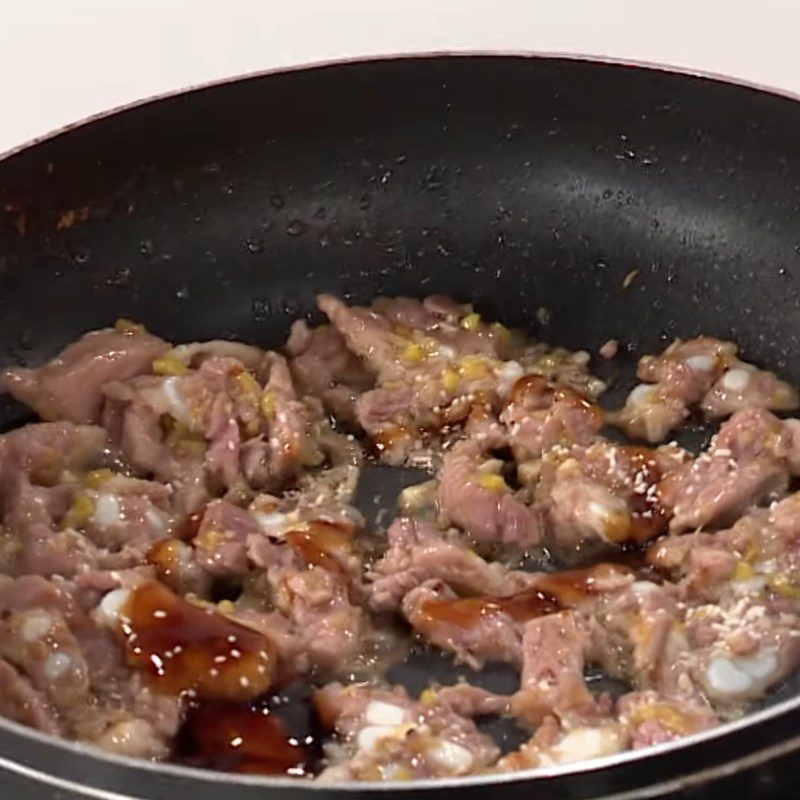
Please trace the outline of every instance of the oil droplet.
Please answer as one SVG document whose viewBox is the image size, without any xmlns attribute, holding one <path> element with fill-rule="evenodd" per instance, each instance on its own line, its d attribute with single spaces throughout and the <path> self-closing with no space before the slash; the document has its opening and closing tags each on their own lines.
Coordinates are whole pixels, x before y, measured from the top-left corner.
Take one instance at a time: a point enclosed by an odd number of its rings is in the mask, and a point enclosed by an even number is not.
<svg viewBox="0 0 800 800">
<path fill-rule="evenodd" d="M 307 228 L 306 224 L 302 221 L 298 219 L 294 219 L 286 226 L 286 234 L 292 236 L 300 236 L 304 234 Z"/>
<path fill-rule="evenodd" d="M 271 311 L 269 301 L 266 299 L 254 299 L 252 302 L 252 315 L 254 320 L 258 322 L 265 322 L 268 320 Z"/>
</svg>

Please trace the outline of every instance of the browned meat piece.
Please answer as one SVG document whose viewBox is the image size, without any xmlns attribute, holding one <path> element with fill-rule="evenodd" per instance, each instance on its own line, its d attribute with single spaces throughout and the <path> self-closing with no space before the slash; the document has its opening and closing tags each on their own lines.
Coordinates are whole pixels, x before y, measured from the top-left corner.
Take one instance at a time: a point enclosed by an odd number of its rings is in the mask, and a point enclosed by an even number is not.
<svg viewBox="0 0 800 800">
<path fill-rule="evenodd" d="M 509 428 L 509 439 L 517 462 L 540 458 L 544 453 L 557 445 L 583 444 L 588 445 L 594 440 L 603 424 L 603 414 L 597 406 L 569 388 L 555 388 L 539 375 L 528 374 L 519 379 L 511 390 L 500 418 Z"/>
<path fill-rule="evenodd" d="M 536 501 L 546 510 L 548 544 L 564 559 L 575 559 L 603 547 L 619 545 L 626 542 L 643 542 L 655 537 L 666 529 L 669 515 L 657 491 L 663 475 L 672 473 L 684 459 L 682 452 L 668 448 L 654 450 L 599 441 L 588 447 L 576 447 L 551 451 L 543 462 L 541 478 L 536 490 Z"/>
<path fill-rule="evenodd" d="M 151 371 L 153 361 L 169 349 L 169 344 L 137 327 L 123 330 L 107 329 L 91 332 L 69 346 L 50 362 L 33 370 L 21 368 L 7 369 L 2 373 L 2 380 L 8 392 L 31 407 L 45 420 L 66 420 L 77 423 L 91 423 L 99 420 L 103 399 L 102 389 L 109 381 L 123 381 Z"/>
<path fill-rule="evenodd" d="M 0 577 L 0 616 L 15 611 L 23 611 L 29 608 L 57 611 L 66 619 L 71 620 L 81 612 L 75 599 L 69 583 L 58 579 L 48 580 L 38 575 L 27 575 L 13 579 L 4 575 Z"/>
<path fill-rule="evenodd" d="M 87 472 L 79 484 L 75 477 L 58 488 L 58 493 L 54 488 L 33 486 L 21 472 L 15 476 L 15 489 L 8 503 L 7 516 L 17 533 L 18 556 L 16 571 L 43 574 L 74 575 L 93 567 L 122 569 L 141 564 L 152 542 L 164 536 L 170 522 L 168 493 L 163 485 L 113 474 L 108 468 Z"/>
<path fill-rule="evenodd" d="M 730 581 L 737 569 L 737 564 L 742 556 L 738 549 L 741 543 L 746 550 L 750 543 L 750 536 L 739 536 L 739 531 L 734 532 L 741 521 L 730 531 L 719 531 L 715 533 L 696 532 L 689 534 L 673 535 L 662 537 L 652 544 L 648 551 L 648 560 L 655 567 L 668 573 L 673 578 L 680 579 L 681 590 L 689 597 L 710 602 L 719 599 L 720 593 L 730 586 Z"/>
<path fill-rule="evenodd" d="M 302 636 L 305 651 L 311 664 L 324 671 L 337 674 L 345 673 L 353 669 L 362 655 L 368 655 L 375 646 L 375 633 L 366 612 L 350 600 L 347 582 L 322 567 L 289 573 L 284 579 L 283 592 L 277 596 L 277 608 L 288 617 Z"/>
<path fill-rule="evenodd" d="M 792 438 L 781 421 L 768 412 L 757 409 L 746 409 L 736 413 L 722 425 L 707 451 L 666 477 L 659 484 L 658 495 L 663 505 L 672 510 L 671 532 L 679 532 L 701 527 L 717 527 L 730 523 L 750 507 L 778 497 L 785 492 L 788 484 Z"/>
<path fill-rule="evenodd" d="M 788 411 L 797 409 L 800 404 L 800 397 L 795 389 L 770 372 L 757 369 L 751 365 L 737 360 L 729 365 L 729 369 L 719 378 L 702 400 L 701 408 L 709 418 L 725 417 L 745 408 L 759 408 L 774 411 Z"/>
<path fill-rule="evenodd" d="M 329 324 L 310 329 L 304 320 L 297 320 L 292 326 L 286 349 L 292 374 L 301 395 L 313 395 L 322 401 L 326 409 L 338 422 L 352 425 L 356 424 L 355 404 L 360 394 L 373 388 L 375 379 L 355 354 L 348 350 L 344 339 L 338 331 Z"/>
<path fill-rule="evenodd" d="M 34 688 L 26 677 L 5 660 L 0 659 L 0 715 L 7 718 L 50 734 L 57 735 L 61 732 L 59 724 L 42 693 Z"/>
<path fill-rule="evenodd" d="M 499 751 L 490 738 L 478 732 L 473 722 L 455 713 L 449 706 L 437 703 L 434 696 L 430 704 L 412 701 L 401 688 L 387 689 L 363 684 L 347 686 L 333 684 L 316 691 L 315 702 L 319 716 L 324 725 L 335 732 L 341 746 L 329 760 L 329 764 L 320 777 L 321 781 L 329 782 L 351 779 L 389 780 L 466 775 L 482 771 L 497 759 Z"/>
<path fill-rule="evenodd" d="M 28 425 L 0 436 L 0 479 L 5 482 L 13 479 L 16 474 L 23 473 L 31 483 L 48 488 L 58 488 L 55 484 L 64 479 L 64 471 L 80 472 L 93 467 L 103 456 L 107 441 L 106 433 L 101 427 L 76 425 L 66 422 Z M 13 492 L 0 487 L 3 502 L 13 502 Z"/>
<path fill-rule="evenodd" d="M 585 654 L 589 646 L 589 636 L 585 625 L 576 613 L 568 611 L 533 619 L 525 624 L 522 644 L 523 662 L 519 691 L 514 695 L 511 706 L 512 714 L 535 726 L 548 714 L 554 714 L 563 721 L 573 718 L 587 719 L 597 713 L 595 700 L 585 684 L 583 677 Z"/>
<path fill-rule="evenodd" d="M 540 544 L 542 537 L 542 525 L 539 513 L 516 498 L 495 468 L 501 465 L 497 461 L 487 458 L 480 443 L 473 440 L 465 440 L 453 446 L 444 458 L 438 492 L 439 509 L 443 524 L 458 526 L 476 541 L 484 543 L 501 543 L 525 547 L 534 547 Z"/>
<path fill-rule="evenodd" d="M 530 573 L 510 570 L 498 562 L 489 563 L 472 551 L 463 540 L 451 533 L 444 533 L 428 522 L 401 517 L 393 522 L 387 533 L 389 547 L 383 557 L 373 567 L 370 574 L 371 582 L 367 587 L 372 609 L 379 611 L 390 611 L 398 608 L 402 599 L 410 590 L 428 580 L 439 579 L 452 588 L 470 594 L 498 595 L 518 591 L 531 584 Z"/>
<path fill-rule="evenodd" d="M 665 696 L 653 691 L 628 693 L 617 701 L 617 711 L 620 721 L 630 732 L 632 749 L 636 749 L 665 743 L 709 728 L 718 724 L 718 719 L 709 705 L 702 699 L 686 699 L 678 695 L 672 696 Z"/>
<path fill-rule="evenodd" d="M 402 600 L 402 612 L 414 630 L 422 634 L 427 641 L 454 654 L 456 663 L 462 662 L 475 669 L 479 669 L 488 661 L 504 662 L 517 665 L 522 661 L 522 632 L 520 623 L 498 602 L 476 598 L 461 599 L 444 583 L 436 579 L 432 579 L 411 590 Z"/>
</svg>

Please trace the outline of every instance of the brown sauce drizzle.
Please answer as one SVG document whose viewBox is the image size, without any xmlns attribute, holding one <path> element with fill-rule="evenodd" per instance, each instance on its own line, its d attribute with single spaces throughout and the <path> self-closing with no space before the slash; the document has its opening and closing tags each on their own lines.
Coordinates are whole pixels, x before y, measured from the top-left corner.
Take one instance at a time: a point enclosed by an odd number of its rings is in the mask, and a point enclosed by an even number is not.
<svg viewBox="0 0 800 800">
<path fill-rule="evenodd" d="M 134 590 L 122 610 L 120 627 L 128 665 L 144 672 L 151 684 L 160 691 L 172 694 L 187 694 L 205 699 L 221 699 L 241 702 L 257 697 L 270 687 L 276 667 L 275 649 L 271 641 L 264 635 L 234 622 L 213 610 L 195 605 L 175 594 L 161 584 L 153 582 L 142 585 Z"/>
<path fill-rule="evenodd" d="M 335 573 L 346 574 L 346 570 L 336 556 L 347 556 L 353 552 L 353 530 L 343 525 L 321 521 L 313 521 L 308 523 L 302 528 L 291 530 L 285 535 L 285 540 L 300 556 L 308 566 L 317 566 Z"/>
<path fill-rule="evenodd" d="M 532 373 L 528 373 L 517 379 L 511 389 L 506 402 L 506 406 L 529 401 L 532 408 L 545 409 L 551 404 L 554 394 L 553 388 L 543 376 Z"/>
<path fill-rule="evenodd" d="M 190 710 L 181 731 L 180 754 L 183 759 L 194 765 L 222 771 L 251 774 L 287 775 L 299 777 L 311 774 L 313 756 L 307 741 L 301 741 L 289 735 L 282 720 L 261 703 L 241 704 L 213 701 L 207 701 L 198 704 Z"/>
<path fill-rule="evenodd" d="M 472 628 L 483 618 L 503 614 L 520 623 L 568 608 L 573 608 L 590 597 L 602 591 L 601 582 L 617 574 L 624 575 L 631 574 L 631 570 L 623 566 L 608 564 L 602 564 L 584 569 L 537 575 L 537 585 L 506 597 L 490 596 L 426 601 L 420 609 L 424 624 L 448 623 L 463 628 Z"/>
<path fill-rule="evenodd" d="M 390 424 L 377 431 L 372 437 L 373 444 L 378 455 L 386 451 L 390 452 L 403 443 L 412 437 L 412 433 L 406 425 L 398 424 Z"/>
<path fill-rule="evenodd" d="M 154 542 L 146 556 L 147 562 L 155 567 L 158 575 L 162 578 L 169 578 L 178 567 L 180 563 L 181 549 L 186 547 L 182 540 L 171 538 L 165 538 Z"/>
<path fill-rule="evenodd" d="M 670 515 L 667 509 L 661 504 L 658 487 L 663 476 L 652 450 L 642 447 L 630 445 L 618 448 L 630 463 L 630 481 L 634 488 L 627 500 L 631 518 L 631 527 L 627 538 L 640 543 L 650 540 L 662 533 L 666 529 Z"/>
<path fill-rule="evenodd" d="M 170 532 L 173 538 L 179 539 L 185 541 L 191 541 L 198 535 L 202 521 L 207 507 L 203 506 L 204 507 L 194 513 L 186 515 L 178 519 Z"/>
<path fill-rule="evenodd" d="M 517 622 L 522 622 L 560 610 L 558 601 L 537 589 L 531 588 L 507 597 L 478 597 L 442 600 L 430 600 L 425 602 L 420 609 L 424 622 L 432 624 L 443 622 L 463 628 L 472 628 L 483 618 L 504 614 Z"/>
<path fill-rule="evenodd" d="M 583 602 L 592 596 L 602 592 L 602 582 L 616 575 L 627 575 L 632 574 L 632 570 L 625 566 L 613 564 L 602 563 L 588 568 L 541 574 L 537 579 L 537 584 L 540 589 L 555 598 L 562 608 L 572 608 Z"/>
</svg>

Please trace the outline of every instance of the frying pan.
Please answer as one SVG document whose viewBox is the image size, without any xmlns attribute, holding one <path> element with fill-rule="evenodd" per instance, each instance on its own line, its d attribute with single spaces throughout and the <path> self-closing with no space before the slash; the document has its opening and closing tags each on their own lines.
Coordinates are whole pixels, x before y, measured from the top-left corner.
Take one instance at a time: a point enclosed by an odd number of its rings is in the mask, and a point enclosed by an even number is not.
<svg viewBox="0 0 800 800">
<path fill-rule="evenodd" d="M 292 318 L 314 314 L 314 294 L 324 290 L 365 303 L 375 295 L 445 293 L 476 303 L 480 310 L 566 347 L 594 350 L 612 336 L 623 342 L 623 369 L 644 352 L 659 350 L 674 337 L 705 333 L 737 340 L 748 360 L 770 366 L 798 385 L 800 322 L 800 105 L 788 99 L 717 81 L 619 65 L 519 57 L 426 57 L 344 64 L 258 77 L 183 94 L 109 116 L 22 151 L 0 165 L 0 362 L 39 363 L 82 332 L 125 315 L 176 341 L 230 336 L 271 347 L 283 341 Z M 676 793 L 708 797 L 776 788 L 800 742 L 800 680 L 774 692 L 764 707 L 741 720 L 669 745 L 545 771 L 402 786 L 402 792 L 475 798 L 501 791 L 507 798 L 644 798 Z M 3 797 L 173 800 L 177 792 L 197 800 L 265 798 L 362 797 L 399 791 L 393 785 L 324 787 L 282 779 L 224 775 L 115 758 L 40 735 L 4 721 L 0 723 L 0 785 Z M 2 397 L 0 421 L 5 428 L 26 420 L 25 410 Z"/>
</svg>

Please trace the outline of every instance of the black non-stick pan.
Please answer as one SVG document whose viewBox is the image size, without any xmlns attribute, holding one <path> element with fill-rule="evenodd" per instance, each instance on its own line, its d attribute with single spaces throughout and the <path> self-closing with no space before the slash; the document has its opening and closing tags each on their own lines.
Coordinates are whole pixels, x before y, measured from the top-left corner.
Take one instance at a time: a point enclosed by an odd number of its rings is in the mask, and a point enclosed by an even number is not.
<svg viewBox="0 0 800 800">
<path fill-rule="evenodd" d="M 383 294 L 449 293 L 549 341 L 594 351 L 610 337 L 624 343 L 623 370 L 641 353 L 660 349 L 674 337 L 706 333 L 737 340 L 748 361 L 768 365 L 800 384 L 800 105 L 791 100 L 727 83 L 632 67 L 555 59 L 507 57 L 439 57 L 353 63 L 264 76 L 175 96 L 100 119 L 18 153 L 0 163 L 0 363 L 38 363 L 81 333 L 125 315 L 174 340 L 233 337 L 274 347 L 284 339 L 291 319 L 313 313 L 315 293 L 326 290 L 359 302 Z M 793 681 L 747 718 L 674 744 L 542 772 L 415 784 L 398 790 L 428 795 L 457 791 L 460 797 L 643 798 L 678 792 L 694 797 L 779 791 L 800 742 L 800 681 Z M 331 788 L 277 779 L 232 776 L 116 759 L 0 722 L 0 797 L 172 800 L 343 797 L 398 791 L 395 786 Z M 0 423 L 7 428 L 25 419 L 25 410 L 2 397 Z"/>
</svg>

